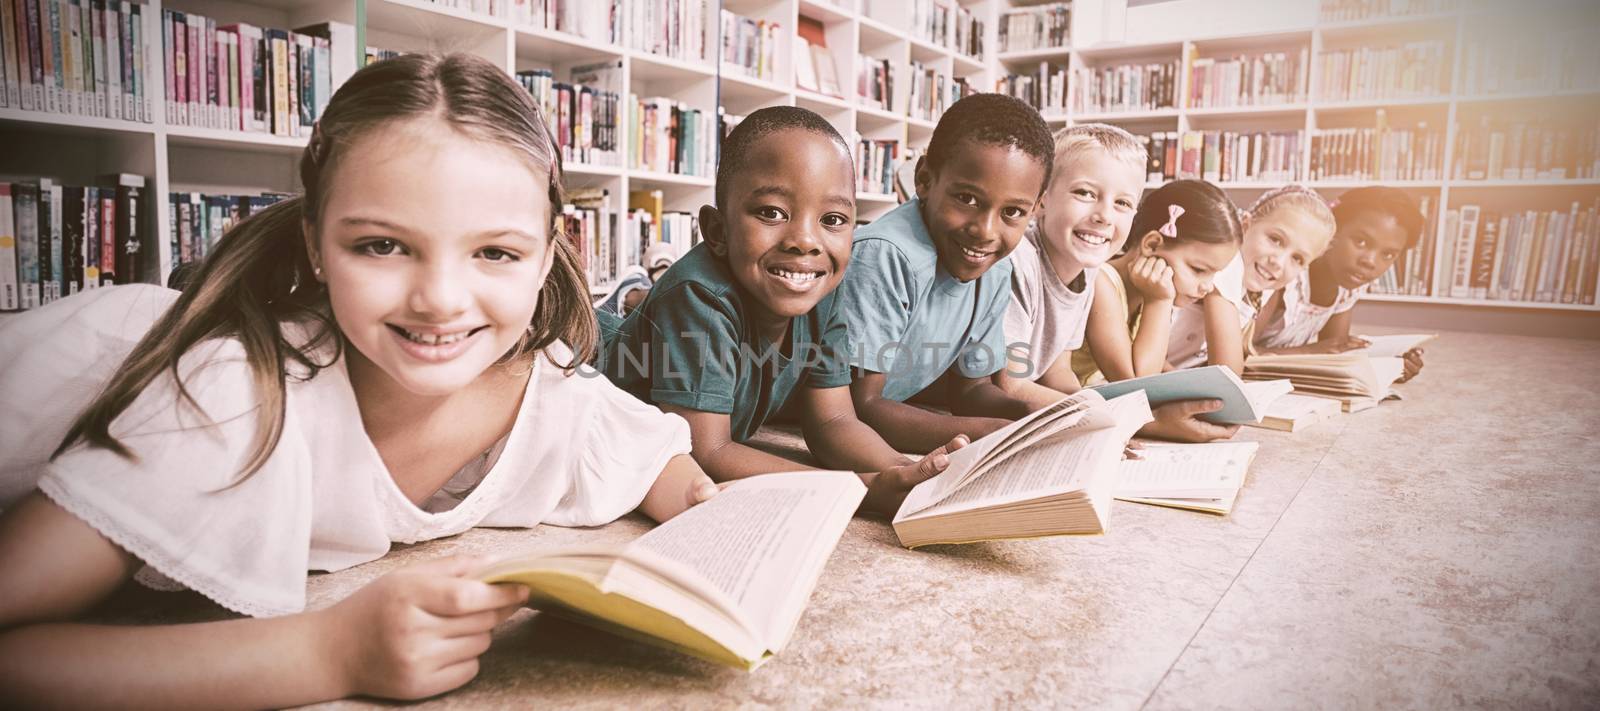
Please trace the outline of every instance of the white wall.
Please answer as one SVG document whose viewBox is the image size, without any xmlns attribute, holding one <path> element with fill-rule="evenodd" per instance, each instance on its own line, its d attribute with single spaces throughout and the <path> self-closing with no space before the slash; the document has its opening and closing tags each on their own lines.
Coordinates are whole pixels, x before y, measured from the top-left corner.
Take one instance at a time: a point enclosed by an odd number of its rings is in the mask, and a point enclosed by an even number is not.
<svg viewBox="0 0 1600 711">
<path fill-rule="evenodd" d="M 1185 40 L 1220 35 L 1229 35 L 1311 28 L 1318 14 L 1318 0 L 1168 0 L 1129 7 L 1127 0 L 1075 0 L 1072 32 L 1073 46 L 1090 47 L 1100 43 L 1137 43 Z"/>
</svg>

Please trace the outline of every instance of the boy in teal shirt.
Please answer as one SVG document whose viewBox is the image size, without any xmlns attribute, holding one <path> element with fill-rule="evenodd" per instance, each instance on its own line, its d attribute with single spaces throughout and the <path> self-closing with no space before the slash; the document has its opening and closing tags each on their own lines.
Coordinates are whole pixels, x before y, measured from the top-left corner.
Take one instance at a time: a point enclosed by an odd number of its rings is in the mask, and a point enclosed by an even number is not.
<svg viewBox="0 0 1600 711">
<path fill-rule="evenodd" d="M 857 369 L 850 386 L 856 412 L 890 444 L 902 450 L 922 451 L 961 435 L 977 439 L 1032 411 L 1028 403 L 1001 390 L 989 378 L 1005 365 L 1004 316 L 1010 297 L 1010 265 L 1006 258 L 1021 239 L 1050 179 L 1054 148 L 1053 138 L 1038 112 L 1019 100 L 999 94 L 976 94 L 957 101 L 942 115 L 916 172 L 917 197 L 856 232 L 851 267 L 846 275 L 838 306 L 849 326 Z M 914 397 L 947 403 L 953 414 L 947 415 L 906 403 Z"/>
<path fill-rule="evenodd" d="M 859 471 L 870 490 L 862 508 L 891 515 L 912 485 L 945 469 L 947 452 L 963 445 L 966 439 L 945 440 L 918 464 L 895 451 L 855 416 L 850 394 L 848 328 L 837 312 L 835 292 L 849 263 L 855 214 L 850 153 L 839 134 L 819 115 L 794 107 L 769 107 L 750 114 L 724 141 L 716 182 L 716 205 L 700 209 L 703 240 L 663 274 L 642 304 L 620 323 L 603 318 L 604 347 L 597 367 L 620 387 L 690 422 L 695 460 L 717 481 L 806 468 L 801 464 L 743 445 L 792 396 L 797 397 L 806 440 L 813 455 L 827 466 Z"/>
</svg>

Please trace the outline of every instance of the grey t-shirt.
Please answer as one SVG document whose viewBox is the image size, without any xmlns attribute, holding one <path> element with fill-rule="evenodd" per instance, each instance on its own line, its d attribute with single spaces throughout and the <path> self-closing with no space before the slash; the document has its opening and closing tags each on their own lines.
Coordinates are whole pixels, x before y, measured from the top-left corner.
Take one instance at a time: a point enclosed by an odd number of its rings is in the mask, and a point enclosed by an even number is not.
<svg viewBox="0 0 1600 711">
<path fill-rule="evenodd" d="M 1013 267 L 1011 283 L 1011 299 L 1006 312 L 1004 326 L 1010 360 L 1005 367 L 1014 376 L 1036 381 L 1060 356 L 1082 346 L 1096 273 L 1095 267 L 1087 269 L 1069 284 L 1063 282 L 1049 262 L 1043 247 L 1038 224 L 1034 222 L 1010 257 Z"/>
</svg>

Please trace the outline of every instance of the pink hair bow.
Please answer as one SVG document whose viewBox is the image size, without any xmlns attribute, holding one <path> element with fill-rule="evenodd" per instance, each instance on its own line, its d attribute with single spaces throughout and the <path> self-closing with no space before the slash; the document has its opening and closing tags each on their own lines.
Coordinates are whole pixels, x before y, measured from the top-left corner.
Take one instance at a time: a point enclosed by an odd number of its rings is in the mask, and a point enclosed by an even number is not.
<svg viewBox="0 0 1600 711">
<path fill-rule="evenodd" d="M 1166 238 L 1177 238 L 1177 232 L 1176 221 L 1185 211 L 1182 206 L 1175 204 L 1168 205 L 1169 216 L 1169 220 L 1157 230 Z"/>
</svg>

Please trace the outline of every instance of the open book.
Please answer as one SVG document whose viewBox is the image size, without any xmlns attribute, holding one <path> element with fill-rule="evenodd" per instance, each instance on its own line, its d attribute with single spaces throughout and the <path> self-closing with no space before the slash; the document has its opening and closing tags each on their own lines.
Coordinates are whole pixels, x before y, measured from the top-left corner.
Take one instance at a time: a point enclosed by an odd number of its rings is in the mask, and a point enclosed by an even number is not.
<svg viewBox="0 0 1600 711">
<path fill-rule="evenodd" d="M 1258 443 L 1241 441 L 1197 444 L 1147 444 L 1135 453 L 1140 457 L 1123 460 L 1114 496 L 1120 500 L 1223 514 L 1231 510 L 1258 448 Z"/>
<path fill-rule="evenodd" d="M 1370 346 L 1353 352 L 1364 354 L 1371 357 L 1397 357 L 1402 356 L 1407 352 L 1437 337 L 1437 334 L 1399 334 L 1380 336 L 1358 336 L 1368 342 Z"/>
<path fill-rule="evenodd" d="M 1382 400 L 1400 397 L 1390 387 L 1404 372 L 1404 361 L 1398 357 L 1372 357 L 1358 351 L 1336 354 L 1257 355 L 1249 357 L 1245 364 L 1245 378 L 1255 380 L 1289 379 L 1297 392 L 1334 398 L 1342 401 L 1344 412 L 1355 412 L 1372 407 Z"/>
<path fill-rule="evenodd" d="M 1262 421 L 1251 425 L 1257 427 L 1288 432 L 1299 432 L 1325 420 L 1335 417 L 1342 412 L 1341 401 L 1337 399 L 1291 392 L 1276 399 L 1268 406 Z"/>
<path fill-rule="evenodd" d="M 516 582 L 531 588 L 530 606 L 560 614 L 618 634 L 739 668 L 753 669 L 782 649 L 791 636 L 828 559 L 867 490 L 854 473 L 813 471 L 763 475 L 737 481 L 705 503 L 699 504 L 626 545 L 539 551 L 498 561 L 476 575 L 486 582 Z"/>
<path fill-rule="evenodd" d="M 1085 389 L 953 452 L 947 470 L 912 488 L 892 522 L 901 543 L 909 548 L 931 544 L 1105 532 L 1113 484 L 1122 452 L 1133 433 L 1153 418 L 1143 393 L 1137 392 L 1108 401 L 1095 391 Z"/>
<path fill-rule="evenodd" d="M 1217 399 L 1224 403 L 1220 410 L 1203 415 L 1199 418 L 1221 424 L 1242 424 L 1260 422 L 1268 405 L 1278 397 L 1291 391 L 1294 387 L 1288 382 L 1244 382 L 1228 367 L 1219 365 L 1170 371 L 1154 375 L 1092 386 L 1108 400 L 1135 391 L 1144 391 L 1151 407 L 1175 401 Z"/>
</svg>

